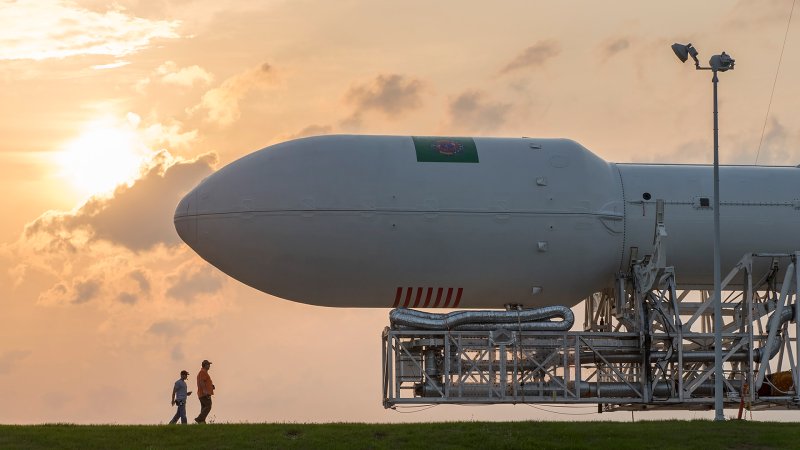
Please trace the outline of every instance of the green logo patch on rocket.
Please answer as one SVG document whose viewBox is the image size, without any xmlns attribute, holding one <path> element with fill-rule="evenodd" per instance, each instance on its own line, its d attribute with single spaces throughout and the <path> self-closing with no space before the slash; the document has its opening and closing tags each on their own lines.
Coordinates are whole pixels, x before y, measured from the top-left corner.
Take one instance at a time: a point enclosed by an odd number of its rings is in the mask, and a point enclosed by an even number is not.
<svg viewBox="0 0 800 450">
<path fill-rule="evenodd" d="M 472 138 L 456 137 L 416 137 L 412 137 L 416 152 L 418 162 L 444 162 L 475 163 L 479 163 L 477 148 Z"/>
</svg>

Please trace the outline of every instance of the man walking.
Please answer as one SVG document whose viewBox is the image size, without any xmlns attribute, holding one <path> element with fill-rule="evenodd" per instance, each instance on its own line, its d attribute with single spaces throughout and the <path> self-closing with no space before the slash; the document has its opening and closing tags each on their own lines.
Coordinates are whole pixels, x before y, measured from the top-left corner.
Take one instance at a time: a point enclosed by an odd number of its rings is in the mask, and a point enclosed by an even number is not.
<svg viewBox="0 0 800 450">
<path fill-rule="evenodd" d="M 186 407 L 186 399 L 193 392 L 187 390 L 186 380 L 189 374 L 185 369 L 180 372 L 180 378 L 175 383 L 172 391 L 171 402 L 173 406 L 177 405 L 177 410 L 174 416 L 168 424 L 176 424 L 178 419 L 180 419 L 182 424 L 187 424 Z"/>
<path fill-rule="evenodd" d="M 200 414 L 194 419 L 197 424 L 206 423 L 206 418 L 210 411 L 212 406 L 212 399 L 211 397 L 214 393 L 214 386 L 208 372 L 210 368 L 211 362 L 207 360 L 203 360 L 201 364 L 201 369 L 198 373 L 197 378 L 198 397 L 201 404 Z"/>
</svg>

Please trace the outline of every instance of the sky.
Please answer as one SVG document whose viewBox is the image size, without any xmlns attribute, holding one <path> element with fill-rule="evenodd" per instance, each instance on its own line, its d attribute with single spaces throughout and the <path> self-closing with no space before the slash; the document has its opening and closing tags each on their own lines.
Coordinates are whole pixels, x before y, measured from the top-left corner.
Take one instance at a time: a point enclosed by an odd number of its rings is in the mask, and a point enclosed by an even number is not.
<svg viewBox="0 0 800 450">
<path fill-rule="evenodd" d="M 297 304 L 256 291 L 225 276 L 194 254 L 176 235 L 171 221 L 181 196 L 215 170 L 257 149 L 301 136 L 344 133 L 369 134 L 563 137 L 575 139 L 608 161 L 621 162 L 710 163 L 712 158 L 711 75 L 679 62 L 668 47 L 675 42 L 695 44 L 702 63 L 723 50 L 736 59 L 735 70 L 720 75 L 720 156 L 722 163 L 792 165 L 800 164 L 800 20 L 795 18 L 786 32 L 793 0 L 641 2 L 543 1 L 411 0 L 121 1 L 0 0 L 0 298 L 0 385 L 4 386 L 0 423 L 166 423 L 174 412 L 169 403 L 173 383 L 186 368 L 192 381 L 203 359 L 211 360 L 216 393 L 210 419 L 219 422 L 402 422 L 553 419 L 630 420 L 629 413 L 559 417 L 531 406 L 442 406 L 407 414 L 381 407 L 380 335 L 388 320 L 388 309 L 333 309 Z M 757 412 L 755 419 L 799 420 L 798 412 Z M 673 417 L 712 418 L 714 411 L 676 413 Z M 200 403 L 190 398 L 188 416 L 198 413 Z"/>
</svg>

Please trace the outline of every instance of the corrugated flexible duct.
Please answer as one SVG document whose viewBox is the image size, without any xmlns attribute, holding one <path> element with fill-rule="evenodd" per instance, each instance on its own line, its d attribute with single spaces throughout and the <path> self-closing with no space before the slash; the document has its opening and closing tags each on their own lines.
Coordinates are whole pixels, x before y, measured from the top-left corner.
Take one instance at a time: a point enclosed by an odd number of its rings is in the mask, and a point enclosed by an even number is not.
<svg viewBox="0 0 800 450">
<path fill-rule="evenodd" d="M 549 306 L 535 309 L 525 309 L 506 311 L 483 310 L 477 311 L 457 311 L 445 314 L 437 313 L 430 313 L 404 308 L 393 309 L 390 313 L 389 318 L 393 327 L 403 327 L 427 330 L 443 330 L 476 331 L 494 330 L 502 326 L 510 330 L 531 331 L 568 331 L 574 323 L 574 314 L 570 309 L 564 306 Z M 551 321 L 555 318 L 561 318 L 561 321 Z"/>
</svg>

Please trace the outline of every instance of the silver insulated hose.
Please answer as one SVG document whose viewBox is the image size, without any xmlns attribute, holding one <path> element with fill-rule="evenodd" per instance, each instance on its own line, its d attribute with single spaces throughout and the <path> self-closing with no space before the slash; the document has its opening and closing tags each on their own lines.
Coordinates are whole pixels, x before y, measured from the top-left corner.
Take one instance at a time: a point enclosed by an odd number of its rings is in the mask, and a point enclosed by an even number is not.
<svg viewBox="0 0 800 450">
<path fill-rule="evenodd" d="M 430 330 L 448 330 L 475 331 L 494 330 L 498 328 L 504 328 L 523 331 L 568 331 L 574 323 L 574 313 L 566 306 L 549 306 L 535 309 L 525 309 L 506 311 L 485 310 L 475 311 L 457 311 L 445 314 L 437 313 L 430 313 L 404 308 L 393 309 L 389 314 L 390 322 L 393 328 L 408 328 Z M 562 321 L 553 321 L 554 318 L 560 318 Z"/>
</svg>

